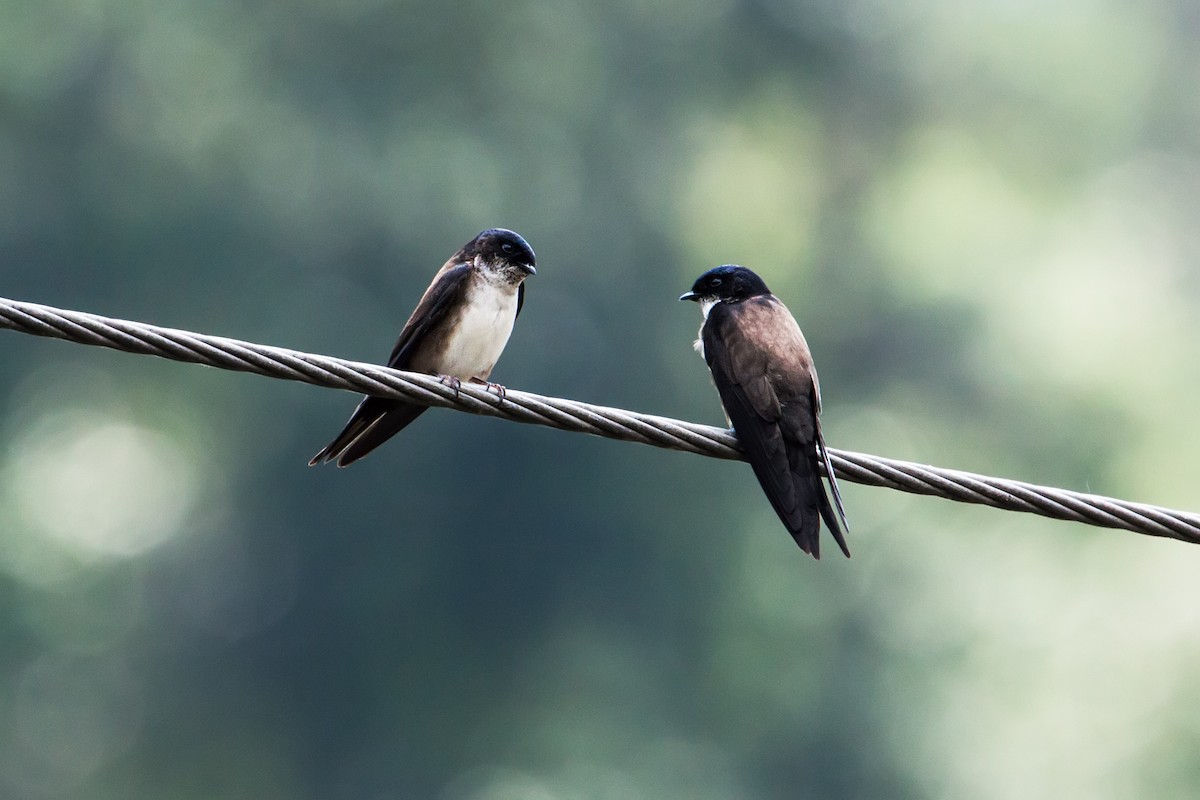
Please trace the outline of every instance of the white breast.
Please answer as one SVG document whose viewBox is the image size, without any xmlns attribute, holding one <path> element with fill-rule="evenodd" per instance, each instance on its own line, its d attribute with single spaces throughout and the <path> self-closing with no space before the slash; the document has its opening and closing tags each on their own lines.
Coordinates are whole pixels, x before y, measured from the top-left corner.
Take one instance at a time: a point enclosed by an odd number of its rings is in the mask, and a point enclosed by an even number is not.
<svg viewBox="0 0 1200 800">
<path fill-rule="evenodd" d="M 508 283 L 486 281 L 478 281 L 472 288 L 465 310 L 448 342 L 439 373 L 467 380 L 471 378 L 487 379 L 501 354 L 512 331 L 517 309 L 517 287 Z"/>
<path fill-rule="evenodd" d="M 717 297 L 705 297 L 701 299 L 701 307 L 703 319 L 706 322 L 711 311 L 718 301 Z M 703 357 L 706 357 L 703 340 L 703 324 L 702 324 L 696 340 L 693 342 L 693 349 Z"/>
</svg>

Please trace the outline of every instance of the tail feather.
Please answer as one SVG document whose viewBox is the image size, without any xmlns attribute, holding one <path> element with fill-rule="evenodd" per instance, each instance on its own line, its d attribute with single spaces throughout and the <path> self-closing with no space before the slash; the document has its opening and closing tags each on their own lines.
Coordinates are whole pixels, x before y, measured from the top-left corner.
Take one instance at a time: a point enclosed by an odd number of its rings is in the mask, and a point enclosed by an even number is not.
<svg viewBox="0 0 1200 800">
<path fill-rule="evenodd" d="M 818 476 L 817 494 L 820 516 L 824 519 L 826 526 L 844 554 L 848 559 L 851 555 L 845 537 L 846 527 L 843 515 L 838 514 L 825 491 Z M 837 489 L 836 484 L 831 478 L 830 483 L 833 490 L 833 496 L 837 500 Z M 840 500 L 837 508 L 840 510 Z"/>
<path fill-rule="evenodd" d="M 333 440 L 310 460 L 309 465 L 314 466 L 336 460 L 337 466 L 344 467 L 366 455 L 411 422 L 425 410 L 427 406 L 404 403 L 398 401 L 368 396 L 362 400 L 346 424 Z"/>
<path fill-rule="evenodd" d="M 337 466 L 345 467 L 365 456 L 405 427 L 427 410 L 428 406 L 413 404 L 398 404 L 393 408 L 379 416 L 364 430 L 345 446 L 337 457 Z"/>
<path fill-rule="evenodd" d="M 824 467 L 834 503 L 843 528 L 847 528 L 846 517 L 835 475 L 834 469 L 828 449 L 825 444 L 821 428 L 819 415 L 815 420 L 816 444 L 819 456 Z"/>
<path fill-rule="evenodd" d="M 820 528 L 819 497 L 822 489 L 820 485 L 816 462 L 804 454 L 797 447 L 788 451 L 790 491 L 780 497 L 768 492 L 768 497 L 780 518 L 801 550 L 819 560 L 819 534 Z"/>
<path fill-rule="evenodd" d="M 813 478 L 816 484 L 815 491 L 821 516 L 833 537 L 846 557 L 850 558 L 850 552 L 844 536 L 849 530 L 831 458 L 824 441 L 819 416 L 814 417 L 816 456 L 825 471 L 826 479 L 823 483 L 815 462 Z M 829 494 L 825 490 L 826 481 L 829 488 Z"/>
<path fill-rule="evenodd" d="M 309 466 L 313 466 L 333 460 L 342 450 L 370 425 L 373 419 L 358 418 L 357 413 L 346 424 L 340 433 L 310 460 Z"/>
<path fill-rule="evenodd" d="M 847 527 L 836 483 L 830 478 L 831 493 L 827 493 L 819 468 L 820 460 L 825 458 L 825 466 L 832 476 L 832 468 L 828 461 L 828 455 L 822 446 L 810 456 L 801 455 L 793 460 L 791 469 L 797 504 L 790 514 L 780 514 L 797 544 L 803 551 L 816 559 L 820 559 L 820 529 L 822 520 L 843 553 L 850 558 L 850 554 L 845 537 Z"/>
</svg>

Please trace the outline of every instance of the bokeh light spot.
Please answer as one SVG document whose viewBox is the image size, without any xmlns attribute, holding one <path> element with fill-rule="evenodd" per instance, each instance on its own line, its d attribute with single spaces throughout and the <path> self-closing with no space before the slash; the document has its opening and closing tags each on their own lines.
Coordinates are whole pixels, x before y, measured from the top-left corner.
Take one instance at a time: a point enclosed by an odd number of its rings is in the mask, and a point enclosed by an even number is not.
<svg viewBox="0 0 1200 800">
<path fill-rule="evenodd" d="M 7 486 L 19 516 L 33 531 L 63 544 L 75 557 L 85 560 L 107 557 L 125 558 L 138 555 L 172 537 L 194 502 L 194 472 L 176 445 L 164 435 L 119 418 L 92 412 L 69 411 L 46 414 L 14 447 L 7 469 Z"/>
</svg>

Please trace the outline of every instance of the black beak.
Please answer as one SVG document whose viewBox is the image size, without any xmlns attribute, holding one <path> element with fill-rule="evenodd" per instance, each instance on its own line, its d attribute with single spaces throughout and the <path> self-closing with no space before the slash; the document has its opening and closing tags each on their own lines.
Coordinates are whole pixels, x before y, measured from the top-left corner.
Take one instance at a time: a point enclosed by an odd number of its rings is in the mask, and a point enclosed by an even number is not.
<svg viewBox="0 0 1200 800">
<path fill-rule="evenodd" d="M 688 291 L 681 295 L 678 299 L 680 301 L 688 300 L 693 301 L 697 300 L 699 296 L 692 291 Z"/>
<path fill-rule="evenodd" d="M 536 268 L 531 264 L 521 263 L 516 265 L 529 275 L 536 275 Z"/>
</svg>

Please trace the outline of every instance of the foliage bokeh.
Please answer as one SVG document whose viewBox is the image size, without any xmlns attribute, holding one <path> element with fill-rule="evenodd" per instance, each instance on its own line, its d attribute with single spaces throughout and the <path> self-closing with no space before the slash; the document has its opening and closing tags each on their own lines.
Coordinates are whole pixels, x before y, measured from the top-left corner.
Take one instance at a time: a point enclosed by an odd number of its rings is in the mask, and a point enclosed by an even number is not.
<svg viewBox="0 0 1200 800">
<path fill-rule="evenodd" d="M 705 369 L 690 347 L 699 319 L 674 299 L 708 266 L 737 261 L 758 270 L 804 325 L 822 375 L 829 442 L 840 447 L 1195 509 L 1200 379 L 1200 42 L 1197 4 L 869 2 L 450 3 L 50 0 L 0 3 L 0 293 L 11 297 L 364 360 L 381 360 L 435 268 L 477 230 L 499 224 L 522 232 L 540 255 L 525 309 L 494 377 L 510 386 L 715 424 L 722 417 Z M 33 798 L 243 797 L 400 798 L 1193 797 L 1199 783 L 1200 621 L 1194 552 L 1185 545 L 852 486 L 845 487 L 854 559 L 805 560 L 773 517 L 746 467 L 437 410 L 350 471 L 304 466 L 354 407 L 350 395 L 3 333 L 0 402 L 0 795 Z"/>
</svg>

